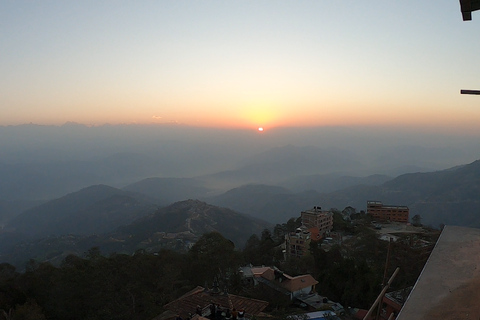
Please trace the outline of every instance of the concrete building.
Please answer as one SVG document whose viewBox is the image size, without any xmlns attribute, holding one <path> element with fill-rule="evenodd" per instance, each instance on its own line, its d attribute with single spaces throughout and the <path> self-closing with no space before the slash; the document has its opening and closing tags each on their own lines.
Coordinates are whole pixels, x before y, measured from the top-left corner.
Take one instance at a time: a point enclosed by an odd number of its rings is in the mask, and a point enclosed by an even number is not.
<svg viewBox="0 0 480 320">
<path fill-rule="evenodd" d="M 311 240 L 311 234 L 304 226 L 303 228 L 299 228 L 294 232 L 287 233 L 285 236 L 285 245 L 286 255 L 292 257 L 301 257 L 305 255 L 309 254 L 309 248 Z"/>
<path fill-rule="evenodd" d="M 374 220 L 385 221 L 393 221 L 398 222 L 407 223 L 409 218 L 409 207 L 405 206 L 385 205 L 380 201 L 367 201 L 367 214 L 370 214 Z"/>
<path fill-rule="evenodd" d="M 319 236 L 319 239 L 312 239 L 315 241 L 319 240 L 325 237 L 330 233 L 333 228 L 333 213 L 329 211 L 323 210 L 319 206 L 315 206 L 313 209 L 302 211 L 301 214 L 302 225 L 308 229 L 317 228 L 316 232 Z"/>
<path fill-rule="evenodd" d="M 286 296 L 291 300 L 293 300 L 298 297 L 310 294 L 315 291 L 315 285 L 319 283 L 309 274 L 301 275 L 293 277 L 281 271 L 275 267 L 254 267 L 248 266 L 240 269 L 243 279 L 256 286 L 256 285 L 263 284 Z"/>
<path fill-rule="evenodd" d="M 333 212 L 321 210 L 321 207 L 316 206 L 312 209 L 301 212 L 301 218 L 302 224 L 301 228 L 297 228 L 296 232 L 291 232 L 285 235 L 285 252 L 286 256 L 302 257 L 303 256 L 309 254 L 310 241 L 319 241 L 329 235 L 333 228 Z"/>
</svg>

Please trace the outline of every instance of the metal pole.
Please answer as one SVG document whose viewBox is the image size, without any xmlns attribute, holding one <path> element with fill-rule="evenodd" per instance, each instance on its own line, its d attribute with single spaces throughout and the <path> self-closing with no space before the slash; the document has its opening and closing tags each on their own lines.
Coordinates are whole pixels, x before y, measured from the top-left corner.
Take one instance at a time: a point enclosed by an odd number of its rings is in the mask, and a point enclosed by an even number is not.
<svg viewBox="0 0 480 320">
<path fill-rule="evenodd" d="M 364 320 L 368 320 L 372 313 L 375 308 L 381 300 L 383 296 L 386 292 L 391 284 L 398 273 L 400 269 L 398 266 L 383 289 L 377 298 L 372 306 L 367 313 L 363 319 Z"/>
</svg>

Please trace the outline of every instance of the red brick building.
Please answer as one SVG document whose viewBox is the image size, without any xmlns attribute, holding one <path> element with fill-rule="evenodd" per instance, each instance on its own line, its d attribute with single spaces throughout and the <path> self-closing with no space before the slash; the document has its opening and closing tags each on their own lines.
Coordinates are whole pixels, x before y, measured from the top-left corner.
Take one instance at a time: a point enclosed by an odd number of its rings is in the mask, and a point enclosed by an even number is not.
<svg viewBox="0 0 480 320">
<path fill-rule="evenodd" d="M 407 223 L 409 219 L 409 207 L 405 206 L 383 205 L 383 203 L 379 201 L 367 201 L 367 213 L 372 215 L 373 219 L 381 221 L 391 221 L 402 222 Z"/>
</svg>

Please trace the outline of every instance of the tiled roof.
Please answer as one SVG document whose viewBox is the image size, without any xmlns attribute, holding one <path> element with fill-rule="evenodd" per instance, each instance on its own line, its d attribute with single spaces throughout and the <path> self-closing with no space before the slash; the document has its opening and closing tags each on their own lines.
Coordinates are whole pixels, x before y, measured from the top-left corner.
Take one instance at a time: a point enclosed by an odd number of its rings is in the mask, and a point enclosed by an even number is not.
<svg viewBox="0 0 480 320">
<path fill-rule="evenodd" d="M 266 272 L 267 274 L 271 272 L 273 275 L 273 269 L 269 267 L 253 267 L 250 269 L 254 276 L 263 276 Z"/>
<path fill-rule="evenodd" d="M 238 310 L 244 310 L 246 314 L 256 315 L 263 311 L 269 303 L 261 300 L 247 298 L 237 295 L 220 293 L 214 294 L 205 290 L 203 287 L 199 286 L 181 297 L 165 305 L 165 309 L 172 311 L 181 315 L 186 316 L 190 313 L 194 314 L 197 306 L 204 308 L 208 306 L 212 302 L 219 305 L 222 308 L 227 308 L 231 310 L 235 308 Z"/>
<path fill-rule="evenodd" d="M 281 283 L 282 286 L 291 292 L 294 292 L 314 285 L 318 284 L 318 281 L 313 278 L 310 274 L 305 274 L 307 275 L 302 275 L 294 277 Z"/>
<path fill-rule="evenodd" d="M 289 292 L 293 292 L 318 284 L 318 282 L 309 274 L 293 277 L 280 271 L 272 269 L 271 267 L 258 267 L 256 268 L 251 268 L 252 272 L 258 279 L 262 278 L 274 283 L 276 285 L 273 287 L 282 288 Z M 277 281 L 276 282 L 277 278 L 282 278 L 281 281 Z M 260 281 L 264 283 L 266 281 Z"/>
</svg>

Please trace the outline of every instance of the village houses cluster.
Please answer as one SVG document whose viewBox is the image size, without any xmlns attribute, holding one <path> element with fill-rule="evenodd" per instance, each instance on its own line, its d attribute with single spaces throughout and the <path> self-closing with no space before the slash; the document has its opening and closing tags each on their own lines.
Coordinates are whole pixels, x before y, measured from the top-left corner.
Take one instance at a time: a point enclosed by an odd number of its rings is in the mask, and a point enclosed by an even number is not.
<svg viewBox="0 0 480 320">
<path fill-rule="evenodd" d="M 267 316 L 263 311 L 269 302 L 230 294 L 225 287 L 222 291 L 218 285 L 218 281 L 214 280 L 211 288 L 199 286 L 176 300 L 171 302 L 165 306 L 166 312 L 159 316 L 155 320 L 191 319 L 200 320 L 205 319 L 222 320 L 253 319 L 258 317 Z M 338 319 L 346 313 L 342 305 L 318 294 L 314 287 L 319 283 L 309 274 L 291 276 L 283 272 L 274 266 L 258 266 L 248 265 L 239 269 L 244 285 L 252 287 L 262 286 L 267 290 L 272 290 L 285 299 L 288 303 L 295 303 L 310 312 L 306 314 L 308 319 Z M 323 210 L 319 205 L 301 212 L 301 226 L 294 231 L 286 234 L 284 243 L 282 244 L 285 259 L 294 257 L 299 258 L 310 253 L 309 246 L 312 241 L 327 244 L 338 240 L 339 235 L 333 232 L 334 219 L 332 210 Z M 378 222 L 382 222 L 407 224 L 409 217 L 409 209 L 405 206 L 384 205 L 379 201 L 367 201 L 367 213 Z M 383 300 L 387 316 L 398 313 L 402 304 L 398 296 L 404 297 L 405 293 L 392 292 L 386 295 Z M 363 319 L 366 310 L 358 310 L 357 319 Z M 348 220 L 350 214 L 346 214 L 343 218 Z"/>
</svg>

